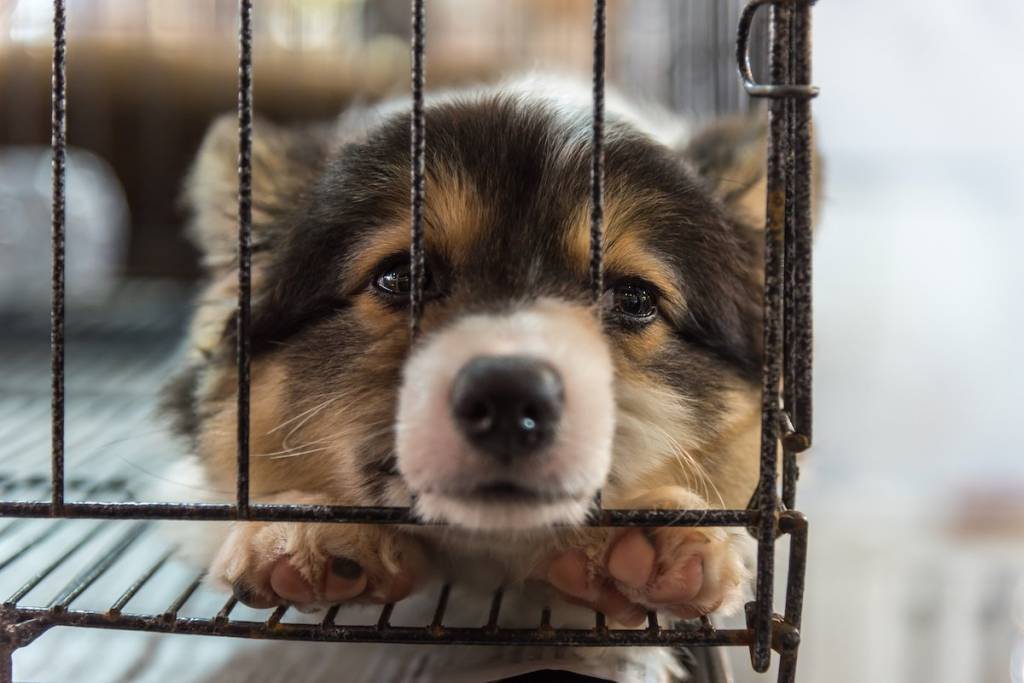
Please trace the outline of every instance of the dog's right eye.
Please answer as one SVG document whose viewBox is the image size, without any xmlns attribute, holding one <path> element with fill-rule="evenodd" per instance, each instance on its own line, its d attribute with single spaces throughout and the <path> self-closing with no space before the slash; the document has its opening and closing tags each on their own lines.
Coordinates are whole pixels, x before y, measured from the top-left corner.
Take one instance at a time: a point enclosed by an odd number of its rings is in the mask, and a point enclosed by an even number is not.
<svg viewBox="0 0 1024 683">
<path fill-rule="evenodd" d="M 374 280 L 374 284 L 377 289 L 392 295 L 408 294 L 411 288 L 411 272 L 409 264 L 407 263 L 391 267 L 378 274 Z"/>
<path fill-rule="evenodd" d="M 384 267 L 374 276 L 373 283 L 374 288 L 383 294 L 392 297 L 408 297 L 412 281 L 410 264 L 406 261 L 392 264 Z M 424 276 L 424 292 L 429 293 L 432 289 L 432 277 L 429 269 L 425 269 Z"/>
</svg>

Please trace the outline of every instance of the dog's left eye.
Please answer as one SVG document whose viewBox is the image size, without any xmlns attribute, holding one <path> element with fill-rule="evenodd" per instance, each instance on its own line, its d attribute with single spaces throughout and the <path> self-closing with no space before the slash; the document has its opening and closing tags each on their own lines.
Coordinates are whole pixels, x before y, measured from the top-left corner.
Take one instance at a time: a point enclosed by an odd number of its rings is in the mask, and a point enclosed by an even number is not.
<svg viewBox="0 0 1024 683">
<path fill-rule="evenodd" d="M 644 323 L 653 320 L 657 313 L 657 301 L 655 293 L 648 287 L 643 284 L 635 282 L 627 282 L 613 287 L 613 313 L 626 318 L 633 322 L 640 322 Z"/>
</svg>

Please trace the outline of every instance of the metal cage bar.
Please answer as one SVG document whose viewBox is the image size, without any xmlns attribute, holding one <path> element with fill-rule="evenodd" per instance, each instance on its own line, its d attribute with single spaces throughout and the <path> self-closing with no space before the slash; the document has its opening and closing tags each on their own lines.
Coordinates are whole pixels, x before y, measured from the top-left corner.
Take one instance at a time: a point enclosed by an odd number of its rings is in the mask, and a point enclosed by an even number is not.
<svg viewBox="0 0 1024 683">
<path fill-rule="evenodd" d="M 252 58 L 252 0 L 239 0 L 238 150 L 238 301 L 236 322 L 237 376 L 238 387 L 237 404 L 237 480 L 236 503 L 239 516 L 244 518 L 249 512 L 250 483 L 249 479 L 250 431 L 250 350 L 252 234 L 252 129 L 253 125 Z"/>
<path fill-rule="evenodd" d="M 407 507 L 334 506 L 324 505 L 252 504 L 245 516 L 241 516 L 235 504 L 110 502 L 68 502 L 61 511 L 61 518 L 118 518 L 206 521 L 234 521 L 243 519 L 252 521 L 329 522 L 379 524 L 434 525 L 415 516 Z M 758 522 L 761 514 L 756 510 L 663 510 L 603 509 L 593 514 L 583 525 L 602 527 L 689 526 L 749 526 Z M 19 518 L 33 518 L 50 517 L 52 508 L 50 502 L 0 502 L 0 516 Z"/>
<path fill-rule="evenodd" d="M 412 338 L 418 334 L 423 309 L 423 292 L 425 283 L 424 222 L 425 120 L 424 107 L 426 27 L 425 22 L 425 0 L 412 0 L 411 15 L 412 26 L 411 61 L 411 96 L 412 102 L 410 140 L 411 189 L 410 194 L 410 330 Z"/>
<path fill-rule="evenodd" d="M 65 188 L 66 164 L 66 10 L 64 0 L 54 0 L 51 115 L 52 181 L 52 288 L 51 329 L 51 408 L 52 412 L 51 433 L 51 457 L 52 513 L 58 515 L 64 503 L 64 487 L 65 351 L 65 214 L 66 205 Z"/>
<path fill-rule="evenodd" d="M 74 601 L 119 561 L 151 525 L 138 521 L 40 608 L 18 604 L 69 557 L 95 541 L 110 524 L 100 521 L 71 545 L 59 562 L 42 562 L 31 578 L 0 606 L 0 682 L 12 680 L 11 653 L 54 625 L 61 625 L 229 636 L 349 642 L 532 644 L 579 646 L 654 645 L 747 646 L 756 671 L 767 670 L 773 650 L 780 653 L 779 681 L 793 681 L 800 633 L 807 545 L 807 520 L 795 510 L 796 455 L 811 444 L 811 238 L 812 166 L 810 100 L 818 92 L 810 83 L 810 0 L 750 0 L 739 15 L 736 49 L 740 81 L 749 96 L 769 98 L 768 198 L 766 208 L 764 318 L 760 470 L 756 493 L 747 510 L 615 510 L 597 509 L 587 524 L 600 527 L 696 526 L 745 527 L 758 539 L 756 599 L 747 605 L 747 628 L 717 630 L 706 617 L 696 626 L 662 626 L 651 612 L 646 629 L 612 629 L 599 612 L 591 629 L 552 629 L 550 606 L 542 609 L 537 629 L 509 629 L 497 625 L 505 591 L 500 587 L 492 596 L 487 622 L 476 628 L 454 628 L 443 625 L 451 587 L 442 587 L 431 622 L 421 627 L 395 627 L 390 622 L 393 605 L 384 605 L 374 626 L 337 625 L 338 606 L 331 607 L 319 625 L 281 623 L 288 607 L 278 607 L 263 623 L 232 620 L 233 597 L 209 618 L 181 618 L 179 613 L 197 591 L 204 575 L 196 574 L 163 613 L 148 615 L 124 614 L 124 609 L 168 562 L 172 551 L 160 554 L 104 612 L 71 609 Z M 236 322 L 238 379 L 237 486 L 235 503 L 213 504 L 65 501 L 65 489 L 83 493 L 77 480 L 65 480 L 64 437 L 66 90 L 65 0 L 54 0 L 51 123 L 52 178 L 51 437 L 51 500 L 0 502 L 0 516 L 16 518 L 162 519 L 342 522 L 372 524 L 424 524 L 407 508 L 251 504 L 249 452 L 251 279 L 252 251 L 253 1 L 239 0 L 238 155 L 238 297 Z M 425 0 L 411 0 L 410 239 L 410 332 L 415 337 L 423 314 L 425 142 Z M 602 293 L 606 0 L 594 0 L 590 258 L 590 291 L 599 311 Z M 769 83 L 756 83 L 751 66 L 751 30 L 759 9 L 769 7 Z M 784 533 L 791 537 L 784 614 L 773 612 L 775 540 Z M 23 543 L 0 567 L 29 556 L 67 522 L 57 522 Z M 733 15 L 716 7 L 714 21 L 729 21 Z M 780 443 L 782 447 L 781 503 L 777 475 Z M 87 497 L 99 489 L 83 489 Z M 0 530 L 6 534 L 17 521 Z"/>
<path fill-rule="evenodd" d="M 813 354 L 811 221 L 812 181 L 812 124 L 809 97 L 796 97 L 788 99 L 790 147 L 786 242 L 785 369 L 783 402 L 784 414 L 782 495 L 784 504 L 788 509 L 794 509 L 798 474 L 797 454 L 809 448 L 812 441 L 812 366 Z M 809 36 L 810 6 L 807 2 L 794 5 L 792 40 L 789 52 L 791 79 L 796 86 L 810 87 L 810 40 Z"/>
<path fill-rule="evenodd" d="M 782 340 L 783 240 L 785 224 L 786 183 L 785 162 L 787 150 L 785 100 L 776 99 L 769 106 L 769 136 L 764 268 L 762 397 L 761 414 L 760 477 L 753 503 L 762 512 L 756 532 L 757 542 L 756 598 L 750 613 L 750 624 L 755 630 L 755 640 L 751 652 L 752 665 L 757 672 L 764 672 L 769 668 L 772 641 L 774 544 L 776 533 L 777 486 L 776 481 L 778 438 L 778 394 L 782 371 Z M 771 10 L 770 69 L 772 83 L 788 83 L 788 57 L 786 53 L 790 27 L 790 11 L 788 6 L 772 6 Z"/>
<path fill-rule="evenodd" d="M 592 110 L 591 202 L 590 253 L 590 270 L 591 294 L 597 315 L 601 315 L 600 301 L 604 291 L 603 280 L 603 231 L 604 209 L 604 119 L 605 78 L 606 0 L 594 0 L 593 27 Z"/>
</svg>

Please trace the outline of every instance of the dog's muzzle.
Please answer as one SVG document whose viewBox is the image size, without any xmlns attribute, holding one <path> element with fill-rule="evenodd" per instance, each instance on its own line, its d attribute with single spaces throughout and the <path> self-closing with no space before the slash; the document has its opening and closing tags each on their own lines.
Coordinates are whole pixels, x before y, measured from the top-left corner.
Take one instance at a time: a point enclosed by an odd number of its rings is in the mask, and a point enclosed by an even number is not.
<svg viewBox="0 0 1024 683">
<path fill-rule="evenodd" d="M 577 523 L 585 518 L 597 490 L 604 486 L 610 468 L 615 419 L 611 353 L 598 322 L 587 307 L 554 299 L 542 299 L 506 313 L 468 315 L 427 336 L 409 358 L 404 369 L 396 423 L 396 465 L 421 517 L 476 530 L 533 529 L 554 524 Z"/>
</svg>

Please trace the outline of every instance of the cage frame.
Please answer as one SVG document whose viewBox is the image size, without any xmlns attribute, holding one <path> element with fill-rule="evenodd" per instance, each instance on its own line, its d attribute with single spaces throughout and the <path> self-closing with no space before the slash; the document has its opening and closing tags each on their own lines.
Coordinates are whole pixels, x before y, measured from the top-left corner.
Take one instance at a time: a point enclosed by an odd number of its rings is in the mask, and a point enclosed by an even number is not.
<svg viewBox="0 0 1024 683">
<path fill-rule="evenodd" d="M 794 681 L 799 644 L 807 549 L 807 519 L 795 509 L 797 455 L 811 446 L 811 183 L 812 163 L 810 101 L 819 92 L 810 82 L 811 0 L 748 0 L 740 15 L 736 36 L 736 60 L 741 83 L 751 98 L 768 98 L 768 137 L 760 471 L 754 496 L 746 509 L 678 510 L 604 509 L 598 504 L 587 525 L 602 527 L 745 527 L 757 541 L 756 597 L 746 605 L 746 628 L 718 629 L 708 620 L 663 626 L 651 611 L 646 629 L 611 629 L 599 612 L 591 629 L 552 628 L 547 608 L 534 629 L 498 627 L 503 591 L 499 588 L 492 597 L 488 622 L 476 628 L 455 628 L 443 625 L 451 585 L 442 586 L 431 623 L 420 627 L 391 626 L 392 604 L 383 606 L 375 626 L 336 625 L 337 605 L 330 608 L 319 625 L 281 623 L 288 606 L 278 607 L 265 622 L 231 620 L 234 596 L 211 618 L 185 618 L 178 613 L 203 580 L 201 572 L 161 614 L 125 614 L 124 608 L 171 556 L 167 552 L 143 572 L 105 612 L 71 609 L 72 602 L 117 561 L 153 520 L 276 521 L 424 525 L 408 508 L 269 504 L 249 501 L 250 306 L 252 238 L 253 0 L 239 0 L 238 137 L 239 141 L 237 359 L 238 380 L 237 487 L 234 504 L 65 501 L 66 491 L 80 485 L 66 479 L 64 433 L 66 93 L 66 0 L 54 0 L 51 103 L 52 196 L 51 419 L 50 501 L 0 501 L 0 518 L 15 519 L 0 530 L 2 535 L 20 518 L 136 520 L 107 553 L 76 576 L 46 607 L 22 607 L 18 602 L 53 569 L 47 568 L 0 604 L 0 683 L 13 681 L 12 654 L 52 627 L 63 626 L 307 641 L 570 646 L 747 646 L 754 671 L 768 671 L 772 650 L 780 654 L 779 682 Z M 410 333 L 415 336 L 422 307 L 424 174 L 425 0 L 411 0 L 411 258 Z M 594 0 L 590 278 L 595 302 L 602 292 L 604 73 L 606 0 Z M 769 83 L 758 83 L 752 74 L 749 44 L 755 15 L 766 6 L 769 12 Z M 774 613 L 775 541 L 783 535 L 791 536 L 783 614 Z"/>
</svg>

